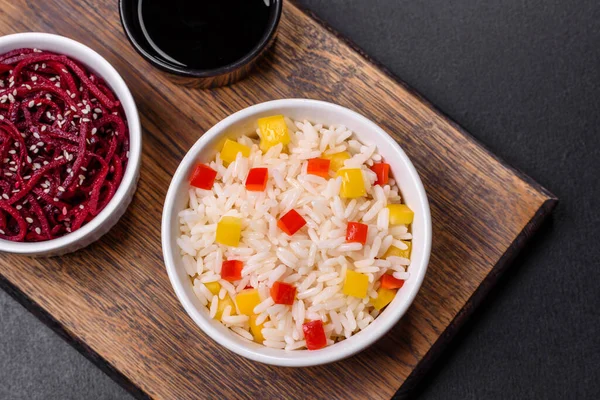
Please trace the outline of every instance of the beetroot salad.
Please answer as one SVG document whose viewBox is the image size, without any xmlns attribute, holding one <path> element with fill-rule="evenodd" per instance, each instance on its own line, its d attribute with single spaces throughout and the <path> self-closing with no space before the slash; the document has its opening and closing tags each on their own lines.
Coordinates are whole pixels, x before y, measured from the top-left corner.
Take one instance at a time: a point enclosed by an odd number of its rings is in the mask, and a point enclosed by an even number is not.
<svg viewBox="0 0 600 400">
<path fill-rule="evenodd" d="M 63 55 L 32 49 L 24 48 L 11 51 L 0 56 L 0 239 L 22 242 L 35 242 L 53 239 L 77 230 L 95 217 L 108 203 L 114 195 L 122 179 L 129 155 L 129 133 L 124 112 L 116 96 L 103 80 L 93 74 L 78 62 Z"/>
</svg>

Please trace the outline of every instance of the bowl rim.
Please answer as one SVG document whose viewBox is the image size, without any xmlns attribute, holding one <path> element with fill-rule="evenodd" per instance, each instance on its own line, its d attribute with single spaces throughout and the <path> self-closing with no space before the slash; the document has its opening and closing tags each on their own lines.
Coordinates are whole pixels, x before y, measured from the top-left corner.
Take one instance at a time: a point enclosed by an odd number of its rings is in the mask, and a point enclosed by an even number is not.
<svg viewBox="0 0 600 400">
<path fill-rule="evenodd" d="M 324 101 L 308 99 L 279 99 L 250 106 L 234 113 L 217 123 L 199 138 L 182 159 L 171 181 L 164 203 L 161 225 L 161 238 L 164 260 L 168 275 L 176 295 L 187 313 L 206 335 L 233 352 L 249 359 L 267 364 L 289 367 L 305 367 L 325 364 L 341 360 L 359 352 L 374 343 L 395 326 L 413 302 L 421 287 L 429 262 L 432 240 L 432 228 L 429 204 L 423 184 L 413 164 L 397 142 L 386 132 L 372 121 L 355 111 L 339 105 Z M 335 345 L 316 351 L 301 350 L 287 353 L 308 352 L 311 356 L 300 358 L 286 356 L 285 350 L 279 350 L 278 355 L 266 355 L 240 344 L 217 329 L 209 318 L 205 316 L 194 306 L 185 293 L 184 284 L 178 277 L 174 257 L 179 254 L 170 245 L 172 240 L 170 215 L 174 207 L 175 197 L 189 167 L 198 157 L 203 147 L 214 138 L 224 134 L 227 128 L 238 121 L 262 112 L 266 112 L 278 107 L 294 108 L 301 105 L 309 105 L 328 108 L 341 113 L 349 113 L 373 130 L 373 134 L 381 136 L 389 145 L 393 146 L 405 165 L 416 186 L 419 208 L 424 220 L 423 239 L 424 252 L 418 274 L 410 278 L 416 280 L 411 292 L 404 293 L 404 302 L 395 310 L 392 317 L 370 331 L 368 335 L 355 335 L 339 343 L 335 353 L 326 350 L 332 349 Z M 359 333 L 364 333 L 374 325 L 370 325 Z"/>
<path fill-rule="evenodd" d="M 99 70 L 96 66 L 100 65 L 108 72 L 104 74 L 97 74 L 110 86 L 113 91 L 122 93 L 118 98 L 122 105 L 127 119 L 129 130 L 129 157 L 127 166 L 121 182 L 113 197 L 101 212 L 89 222 L 76 231 L 54 239 L 38 242 L 16 242 L 0 239 L 0 252 L 5 252 L 17 254 L 40 254 L 49 253 L 65 249 L 91 235 L 104 224 L 126 198 L 139 173 L 141 158 L 141 143 L 142 139 L 140 119 L 135 101 L 126 83 L 114 67 L 103 57 L 93 49 L 77 41 L 64 36 L 54 34 L 38 32 L 28 32 L 7 35 L 0 37 L 0 47 L 7 47 L 7 50 L 30 46 L 26 43 L 36 42 L 40 44 L 35 46 L 42 50 L 46 44 L 62 45 L 67 49 L 64 54 L 75 59 L 94 71 Z M 65 53 L 77 53 L 85 55 L 85 60 L 80 58 Z"/>
<path fill-rule="evenodd" d="M 131 25 L 133 22 L 125 18 L 124 13 L 125 4 L 133 0 L 119 0 L 119 11 L 121 24 L 127 38 L 138 54 L 153 65 L 162 70 L 180 76 L 198 78 L 212 78 L 229 74 L 249 64 L 255 59 L 260 56 L 262 52 L 269 44 L 275 35 L 279 24 L 283 8 L 283 0 L 272 0 L 275 7 L 274 16 L 269 16 L 268 26 L 260 41 L 246 54 L 241 58 L 231 63 L 218 68 L 206 69 L 199 69 L 180 67 L 167 63 L 149 53 L 139 41 L 135 39 Z"/>
</svg>

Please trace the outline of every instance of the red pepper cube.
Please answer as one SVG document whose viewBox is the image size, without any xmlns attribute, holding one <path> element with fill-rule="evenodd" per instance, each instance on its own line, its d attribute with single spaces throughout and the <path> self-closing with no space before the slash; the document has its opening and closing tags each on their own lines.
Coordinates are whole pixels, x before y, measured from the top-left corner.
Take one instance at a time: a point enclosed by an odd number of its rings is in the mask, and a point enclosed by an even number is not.
<svg viewBox="0 0 600 400">
<path fill-rule="evenodd" d="M 375 184 L 380 185 L 384 185 L 388 183 L 389 179 L 389 175 L 390 165 L 386 163 L 377 163 L 377 164 L 372 165 L 371 170 L 376 173 L 377 177 Z"/>
<path fill-rule="evenodd" d="M 239 280 L 242 278 L 242 273 L 243 265 L 242 261 L 236 260 L 227 260 L 222 263 L 221 274 L 221 279 L 231 282 Z"/>
<path fill-rule="evenodd" d="M 368 225 L 356 222 L 349 222 L 347 227 L 346 240 L 347 242 L 352 243 L 354 242 L 364 244 L 366 243 L 368 230 Z"/>
<path fill-rule="evenodd" d="M 404 283 L 404 280 L 401 280 L 394 277 L 390 274 L 384 274 L 381 278 L 380 283 L 381 281 L 381 285 L 380 287 L 384 289 L 398 289 L 402 287 Z"/>
<path fill-rule="evenodd" d="M 331 160 L 320 158 L 314 158 L 308 160 L 307 169 L 307 173 L 325 178 L 329 178 L 329 169 Z"/>
<path fill-rule="evenodd" d="M 270 294 L 276 304 L 293 305 L 296 293 L 296 287 L 290 284 L 276 281 L 273 285 L 270 290 Z"/>
<path fill-rule="evenodd" d="M 212 189 L 217 174 L 218 173 L 208 166 L 204 164 L 199 164 L 194 171 L 190 180 L 190 184 L 195 187 L 206 190 Z"/>
<path fill-rule="evenodd" d="M 246 181 L 245 186 L 248 191 L 264 191 L 267 185 L 268 175 L 268 168 L 252 168 L 249 172 Z"/>
<path fill-rule="evenodd" d="M 323 324 L 321 320 L 317 320 L 313 321 L 307 322 L 302 325 L 303 332 L 305 337 L 306 347 L 310 350 L 317 350 L 325 347 L 327 343 L 327 339 L 324 331 Z"/>
<path fill-rule="evenodd" d="M 305 219 L 296 211 L 293 209 L 281 217 L 277 223 L 278 227 L 287 234 L 291 236 L 304 226 L 306 223 Z"/>
</svg>

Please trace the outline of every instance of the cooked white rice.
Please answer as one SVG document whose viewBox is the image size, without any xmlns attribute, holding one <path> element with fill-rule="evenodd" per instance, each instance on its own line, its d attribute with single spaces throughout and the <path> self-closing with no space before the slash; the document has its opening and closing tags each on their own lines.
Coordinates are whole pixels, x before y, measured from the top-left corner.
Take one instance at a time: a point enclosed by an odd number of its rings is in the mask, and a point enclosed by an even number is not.
<svg viewBox="0 0 600 400">
<path fill-rule="evenodd" d="M 210 165 L 218 174 L 212 190 L 189 189 L 189 207 L 179 213 L 181 235 L 178 239 L 184 266 L 193 283 L 194 292 L 211 317 L 215 317 L 218 302 L 228 296 L 232 298 L 249 285 L 259 290 L 261 302 L 253 311 L 258 315 L 257 324 L 265 322 L 262 332 L 265 346 L 289 350 L 306 349 L 302 326 L 305 320 L 322 320 L 329 345 L 350 336 L 367 327 L 379 315 L 370 302 L 376 296 L 380 277 L 387 272 L 393 272 L 394 277 L 405 280 L 409 278 L 409 259 L 398 257 L 380 259 L 392 245 L 404 250 L 406 246 L 401 240 L 413 239 L 405 225 L 389 226 L 388 204 L 401 202 L 400 193 L 393 179 L 385 186 L 373 185 L 377 177 L 368 167 L 382 160 L 374 145 L 364 145 L 354 138 L 352 132 L 342 125 L 328 126 L 287 120 L 291 141 L 283 154 L 281 144 L 273 147 L 263 154 L 257 140 L 243 135 L 237 141 L 251 148 L 251 155 L 246 159 L 239 153 L 235 161 L 225 168 L 218 153 Z M 353 157 L 345 161 L 345 167 L 360 168 L 363 173 L 367 195 L 356 199 L 344 199 L 339 196 L 341 178 L 326 179 L 306 173 L 308 159 L 347 150 Z M 243 220 L 241 240 L 238 248 L 215 243 L 216 225 L 223 216 L 237 216 Z M 348 269 L 365 274 L 369 278 L 368 296 L 363 299 L 344 295 L 342 289 Z M 220 321 L 242 338 L 252 340 L 248 318 L 227 306 Z M 274 304 L 268 290 L 276 280 L 296 285 L 296 298 L 292 306 Z M 277 218 L 293 208 L 306 219 L 306 226 L 291 237 L 277 228 Z M 245 181 L 249 168 L 269 167 L 269 179 L 265 192 L 250 192 L 245 189 Z M 221 263 L 228 258 L 243 261 L 242 281 L 231 283 L 220 278 Z M 368 224 L 367 244 L 345 243 L 346 228 L 349 220 Z M 221 288 L 218 295 L 213 295 L 204 284 L 219 281 Z"/>
</svg>

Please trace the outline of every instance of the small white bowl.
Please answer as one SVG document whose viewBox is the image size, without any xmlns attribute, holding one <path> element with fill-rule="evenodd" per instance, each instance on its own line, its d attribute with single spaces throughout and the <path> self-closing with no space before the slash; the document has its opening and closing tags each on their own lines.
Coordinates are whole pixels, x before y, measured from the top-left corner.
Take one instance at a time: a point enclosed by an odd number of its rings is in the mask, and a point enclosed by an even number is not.
<svg viewBox="0 0 600 400">
<path fill-rule="evenodd" d="M 88 47 L 71 39 L 56 35 L 44 33 L 20 33 L 0 37 L 0 54 L 19 48 L 34 48 L 50 51 L 68 56 L 80 62 L 104 80 L 115 93 L 122 105 L 128 122 L 130 140 L 129 159 L 122 181 L 114 196 L 104 209 L 92 220 L 76 231 L 56 239 L 39 242 L 14 242 L 0 239 L 0 252 L 4 252 L 34 256 L 55 256 L 75 251 L 88 245 L 98 239 L 112 228 L 124 213 L 131 200 L 136 189 L 141 159 L 141 129 L 138 112 L 133 98 L 127 86 L 116 70 L 100 55 Z"/>
<path fill-rule="evenodd" d="M 267 102 L 246 108 L 224 119 L 204 134 L 187 153 L 176 171 L 169 188 L 163 210 L 162 227 L 162 246 L 167 271 L 176 294 L 187 312 L 198 326 L 210 337 L 233 352 L 253 360 L 273 365 L 297 367 L 318 365 L 336 361 L 352 355 L 371 345 L 392 328 L 404 314 L 414 299 L 422 283 L 428 264 L 431 246 L 431 220 L 429 206 L 423 185 L 412 163 L 396 141 L 378 126 L 360 114 L 341 106 L 321 101 L 301 99 L 285 99 Z M 359 140 L 366 144 L 376 144 L 379 152 L 391 167 L 392 174 L 401 189 L 403 200 L 416 213 L 412 227 L 413 233 L 412 263 L 409 269 L 410 277 L 399 291 L 392 303 L 366 328 L 348 339 L 316 351 L 301 350 L 291 351 L 270 348 L 242 339 L 219 322 L 210 318 L 208 311 L 196 297 L 182 261 L 176 240 L 179 234 L 178 213 L 186 207 L 188 199 L 189 178 L 197 163 L 211 161 L 225 137 L 234 138 L 254 131 L 257 118 L 280 113 L 296 120 L 308 120 L 314 123 L 343 124 L 353 131 Z"/>
</svg>

